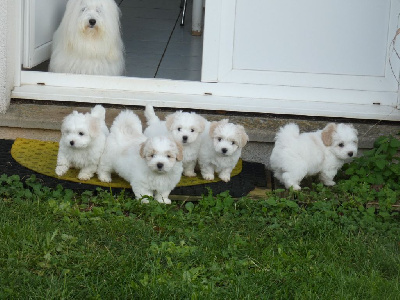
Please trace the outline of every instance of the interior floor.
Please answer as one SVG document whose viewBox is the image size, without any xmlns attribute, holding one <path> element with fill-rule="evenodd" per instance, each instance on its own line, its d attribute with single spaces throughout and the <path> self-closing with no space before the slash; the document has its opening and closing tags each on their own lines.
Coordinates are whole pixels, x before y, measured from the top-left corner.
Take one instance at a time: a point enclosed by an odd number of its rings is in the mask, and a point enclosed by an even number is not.
<svg viewBox="0 0 400 300">
<path fill-rule="evenodd" d="M 202 54 L 203 40 L 202 36 L 191 36 L 191 19 L 192 1 L 187 1 L 186 17 L 184 26 L 180 26 L 181 16 L 181 0 L 116 0 L 121 10 L 122 15 L 121 20 L 122 36 L 125 46 L 126 76 L 132 77 L 153 78 L 161 78 L 177 80 L 185 80 L 200 81 L 201 77 Z M 32 69 L 38 71 L 47 71 L 48 61 Z"/>
</svg>

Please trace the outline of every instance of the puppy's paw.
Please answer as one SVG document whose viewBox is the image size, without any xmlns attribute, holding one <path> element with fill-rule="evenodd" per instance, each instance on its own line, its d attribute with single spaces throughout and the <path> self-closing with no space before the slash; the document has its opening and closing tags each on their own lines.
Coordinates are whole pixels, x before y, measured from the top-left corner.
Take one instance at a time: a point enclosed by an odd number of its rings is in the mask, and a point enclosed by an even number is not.
<svg viewBox="0 0 400 300">
<path fill-rule="evenodd" d="M 99 174 L 98 177 L 98 179 L 102 182 L 110 183 L 112 180 L 111 175 L 109 174 Z"/>
<path fill-rule="evenodd" d="M 334 186 L 336 184 L 335 181 L 331 180 L 325 180 L 323 183 L 327 186 Z"/>
<path fill-rule="evenodd" d="M 58 176 L 62 176 L 63 175 L 67 172 L 69 168 L 66 166 L 62 165 L 58 165 L 55 170 L 55 172 Z"/>
<path fill-rule="evenodd" d="M 296 184 L 292 186 L 293 190 L 297 191 L 301 190 L 301 187 L 298 185 Z"/>
<path fill-rule="evenodd" d="M 90 179 L 93 175 L 92 173 L 80 172 L 78 175 L 78 179 L 81 180 L 85 181 Z"/>
<path fill-rule="evenodd" d="M 154 198 L 160 203 L 165 204 L 171 204 L 171 200 L 168 198 L 158 197 Z"/>
<path fill-rule="evenodd" d="M 184 176 L 189 177 L 195 177 L 198 175 L 193 171 L 184 171 L 183 174 Z"/>
<path fill-rule="evenodd" d="M 214 180 L 214 174 L 202 174 L 203 179 L 208 180 Z"/>
<path fill-rule="evenodd" d="M 219 178 L 223 181 L 225 182 L 229 182 L 230 180 L 230 174 L 219 174 Z"/>
</svg>

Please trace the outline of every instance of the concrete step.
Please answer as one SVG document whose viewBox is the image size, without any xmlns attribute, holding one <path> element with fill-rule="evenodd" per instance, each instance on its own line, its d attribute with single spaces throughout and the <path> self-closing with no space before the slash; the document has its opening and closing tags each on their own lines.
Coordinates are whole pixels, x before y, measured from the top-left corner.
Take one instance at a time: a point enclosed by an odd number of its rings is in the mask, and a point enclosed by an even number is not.
<svg viewBox="0 0 400 300">
<path fill-rule="evenodd" d="M 299 117 L 279 115 L 254 114 L 244 113 L 233 113 L 222 111 L 195 111 L 205 117 L 210 121 L 228 118 L 231 122 L 240 124 L 245 127 L 251 142 L 243 149 L 243 160 L 262 163 L 267 166 L 277 130 L 286 123 L 293 122 L 297 123 L 303 131 L 312 131 L 323 128 L 329 122 L 341 122 L 352 123 L 359 132 L 359 146 L 361 150 L 371 148 L 375 139 L 381 135 L 396 134 L 400 131 L 400 122 L 371 121 L 359 120 L 306 117 Z M 0 115 L 0 139 L 13 139 L 20 137 L 44 140 L 58 141 L 60 137 L 60 129 L 63 118 L 75 110 L 82 112 L 90 111 L 94 104 L 76 103 L 71 103 L 13 100 L 6 113 Z M 144 107 L 134 106 L 130 107 L 117 105 L 104 104 L 107 110 L 106 115 L 106 121 L 109 126 L 122 109 L 131 109 L 140 117 L 145 127 L 145 121 L 143 113 Z M 175 111 L 174 109 L 155 109 L 162 120 L 166 115 Z"/>
</svg>

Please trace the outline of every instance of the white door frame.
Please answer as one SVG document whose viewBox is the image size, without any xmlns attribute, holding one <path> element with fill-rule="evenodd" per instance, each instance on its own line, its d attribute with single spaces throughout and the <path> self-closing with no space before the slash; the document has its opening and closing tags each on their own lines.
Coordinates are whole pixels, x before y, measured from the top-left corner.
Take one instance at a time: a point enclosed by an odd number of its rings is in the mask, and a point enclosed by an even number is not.
<svg viewBox="0 0 400 300">
<path fill-rule="evenodd" d="M 206 2 L 206 20 L 205 35 L 207 39 L 204 50 L 203 62 L 204 68 L 202 73 L 203 79 L 211 82 L 197 82 L 160 79 L 153 79 L 62 74 L 30 71 L 21 71 L 21 57 L 17 57 L 15 64 L 16 70 L 15 86 L 12 92 L 12 98 L 43 100 L 122 104 L 127 105 L 142 105 L 151 104 L 158 107 L 168 107 L 265 113 L 368 119 L 391 120 L 400 120 L 399 102 L 398 91 L 384 93 L 390 101 L 386 103 L 381 103 L 382 92 L 377 92 L 354 90 L 339 90 L 322 88 L 270 85 L 212 82 L 218 79 L 213 73 L 216 69 L 206 67 L 222 58 L 211 58 L 207 49 L 213 41 L 219 41 L 218 30 L 213 31 L 209 26 L 213 23 L 207 17 L 208 10 L 219 6 L 223 0 L 215 0 Z M 17 48 L 9 51 L 22 51 L 22 34 L 20 30 L 18 38 L 21 42 Z M 15 16 L 22 21 L 22 9 Z M 20 6 L 22 0 L 15 0 Z"/>
</svg>

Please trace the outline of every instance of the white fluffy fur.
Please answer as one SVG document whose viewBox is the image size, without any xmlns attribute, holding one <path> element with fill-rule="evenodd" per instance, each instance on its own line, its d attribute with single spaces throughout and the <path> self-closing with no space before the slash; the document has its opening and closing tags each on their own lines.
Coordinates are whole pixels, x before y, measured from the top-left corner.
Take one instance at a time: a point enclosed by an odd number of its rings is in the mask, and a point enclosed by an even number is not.
<svg viewBox="0 0 400 300">
<path fill-rule="evenodd" d="M 120 11 L 114 0 L 69 0 L 67 4 L 65 13 L 61 22 L 53 37 L 52 51 L 49 68 L 50 72 L 83 74 L 96 75 L 123 75 L 125 66 L 124 61 L 124 48 L 120 32 Z"/>
<path fill-rule="evenodd" d="M 198 159 L 199 151 L 201 144 L 201 135 L 205 128 L 206 123 L 206 119 L 199 115 L 193 112 L 186 112 L 178 111 L 167 116 L 165 121 L 161 121 L 156 115 L 152 106 L 147 104 L 145 111 L 145 118 L 146 116 L 148 126 L 144 132 L 145 136 L 152 137 L 163 135 L 169 135 L 177 142 L 182 144 L 183 148 L 183 175 L 190 177 L 196 177 L 195 168 Z"/>
<path fill-rule="evenodd" d="M 95 173 L 102 153 L 104 149 L 106 138 L 109 132 L 105 122 L 105 110 L 101 105 L 97 105 L 88 113 L 84 114 L 74 111 L 63 120 L 61 128 L 62 135 L 60 140 L 57 161 L 57 166 L 55 171 L 58 176 L 64 175 L 70 167 L 80 169 L 78 177 L 81 180 L 89 180 Z"/>
<path fill-rule="evenodd" d="M 334 177 L 344 163 L 357 155 L 358 142 L 357 131 L 352 125 L 330 123 L 322 130 L 300 134 L 298 124 L 290 123 L 281 128 L 277 134 L 275 140 L 275 144 L 270 159 L 270 165 L 275 177 L 284 184 L 286 188 L 293 187 L 294 190 L 301 190 L 300 182 L 306 176 L 319 174 L 320 179 L 326 186 L 335 186 Z"/>
<path fill-rule="evenodd" d="M 243 126 L 231 123 L 226 119 L 216 122 L 207 122 L 206 127 L 202 135 L 201 146 L 199 153 L 199 164 L 202 176 L 207 180 L 214 180 L 214 172 L 218 173 L 220 179 L 226 182 L 230 181 L 230 176 L 233 169 L 236 165 L 241 155 L 242 148 L 246 145 L 249 139 Z"/>
<path fill-rule="evenodd" d="M 106 142 L 106 147 L 100 161 L 98 172 L 100 180 L 104 182 L 111 182 L 111 172 L 114 171 L 130 183 L 137 200 L 146 195 L 152 196 L 160 203 L 170 204 L 171 200 L 168 198 L 170 193 L 180 180 L 183 168 L 182 165 L 182 147 L 169 137 L 163 136 L 148 138 L 142 134 L 142 126 L 138 117 L 132 112 L 127 110 L 120 113 L 114 121 Z M 141 202 L 148 202 L 144 198 Z"/>
</svg>

